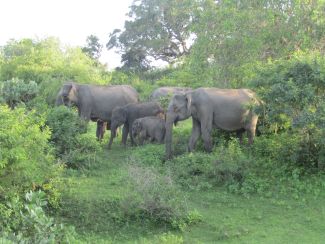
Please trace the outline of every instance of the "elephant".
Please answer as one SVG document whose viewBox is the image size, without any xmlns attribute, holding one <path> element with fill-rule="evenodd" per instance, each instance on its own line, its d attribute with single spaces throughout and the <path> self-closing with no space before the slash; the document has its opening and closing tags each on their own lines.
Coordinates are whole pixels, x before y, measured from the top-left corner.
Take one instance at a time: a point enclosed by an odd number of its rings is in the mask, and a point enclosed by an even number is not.
<svg viewBox="0 0 325 244">
<path fill-rule="evenodd" d="M 160 101 L 158 100 L 162 97 L 165 97 L 169 95 L 182 94 L 186 94 L 184 93 L 192 91 L 192 88 L 180 87 L 162 87 L 155 89 L 152 93 L 149 98 L 149 100 L 154 101 Z"/>
<path fill-rule="evenodd" d="M 110 124 L 113 109 L 118 106 L 123 106 L 130 103 L 137 103 L 139 100 L 139 96 L 137 92 L 133 87 L 126 85 L 101 86 L 97 85 L 83 84 L 78 84 L 74 82 L 68 82 L 63 85 L 60 90 L 57 96 L 56 105 L 64 105 L 69 106 L 74 105 L 78 108 L 78 112 L 80 117 L 88 122 L 90 120 L 97 122 L 97 130 L 96 135 L 99 140 L 103 131 L 103 127 L 102 122 L 107 122 Z"/>
<path fill-rule="evenodd" d="M 155 116 L 147 116 L 149 117 L 145 117 L 137 119 L 133 122 L 132 129 L 132 135 L 134 139 L 138 137 L 139 139 L 139 145 L 143 145 L 144 140 L 149 139 L 152 141 L 155 141 L 159 143 L 163 143 L 164 142 L 165 132 L 165 120 L 159 117 Z"/>
<path fill-rule="evenodd" d="M 106 130 L 111 130 L 110 124 L 109 122 L 105 122 L 101 120 L 97 120 L 97 123 L 96 136 L 98 140 L 102 140 L 104 136 Z M 117 129 L 116 135 L 118 136 L 119 133 Z"/>
<path fill-rule="evenodd" d="M 252 105 L 260 105 L 261 103 L 257 98 L 254 92 L 248 89 L 229 89 L 207 88 L 199 88 L 188 93 L 181 95 L 174 95 L 168 107 L 166 115 L 166 127 L 165 142 L 166 158 L 169 159 L 172 155 L 171 145 L 172 147 L 172 133 L 173 123 L 192 117 L 192 132 L 188 146 L 188 151 L 191 152 L 194 148 L 199 137 L 202 136 L 204 143 L 204 147 L 207 152 L 211 152 L 212 148 L 211 135 L 213 127 L 228 131 L 236 131 L 240 136 L 244 130 L 247 133 L 249 144 L 252 144 L 255 134 L 256 126 L 258 119 L 258 115 L 253 110 Z"/>
<path fill-rule="evenodd" d="M 101 120 L 98 120 L 97 123 L 96 136 L 98 140 L 102 140 L 103 138 L 108 125 L 108 123 Z"/>
<path fill-rule="evenodd" d="M 111 148 L 112 143 L 113 139 L 116 135 L 116 128 L 124 123 L 122 134 L 122 142 L 126 147 L 126 142 L 128 134 L 130 132 L 131 144 L 134 145 L 134 142 L 132 132 L 132 124 L 136 119 L 148 116 L 155 116 L 165 112 L 158 102 L 144 102 L 142 103 L 133 103 L 125 105 L 124 106 L 115 108 L 112 113 L 111 128 L 111 135 L 109 143 L 108 148 Z"/>
</svg>

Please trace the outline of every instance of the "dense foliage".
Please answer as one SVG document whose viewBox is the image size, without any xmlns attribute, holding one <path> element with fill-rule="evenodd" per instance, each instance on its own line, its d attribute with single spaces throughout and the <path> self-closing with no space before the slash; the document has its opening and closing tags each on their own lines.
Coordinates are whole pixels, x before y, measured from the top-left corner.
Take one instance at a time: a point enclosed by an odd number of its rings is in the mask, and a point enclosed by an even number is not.
<svg viewBox="0 0 325 244">
<path fill-rule="evenodd" d="M 14 189 L 17 189 L 19 193 L 36 185 L 41 185 L 51 178 L 51 175 L 55 174 L 56 168 L 59 167 L 55 163 L 51 148 L 48 143 L 50 135 L 49 129 L 44 126 L 44 118 L 39 117 L 33 112 L 27 113 L 25 109 L 21 108 L 11 110 L 6 106 L 1 106 L 0 113 L 0 139 L 1 150 L 0 153 L 0 171 L 1 191 L 4 193 L 9 192 Z"/>
</svg>

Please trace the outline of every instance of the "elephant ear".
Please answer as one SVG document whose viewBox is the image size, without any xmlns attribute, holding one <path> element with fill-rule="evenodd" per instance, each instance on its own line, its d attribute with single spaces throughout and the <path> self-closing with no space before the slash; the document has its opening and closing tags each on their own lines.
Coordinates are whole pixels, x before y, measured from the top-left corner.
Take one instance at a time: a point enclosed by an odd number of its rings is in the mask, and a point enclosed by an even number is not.
<svg viewBox="0 0 325 244">
<path fill-rule="evenodd" d="M 64 84 L 63 87 L 63 93 L 69 94 L 72 88 L 73 84 L 69 82 L 69 83 Z"/>
</svg>

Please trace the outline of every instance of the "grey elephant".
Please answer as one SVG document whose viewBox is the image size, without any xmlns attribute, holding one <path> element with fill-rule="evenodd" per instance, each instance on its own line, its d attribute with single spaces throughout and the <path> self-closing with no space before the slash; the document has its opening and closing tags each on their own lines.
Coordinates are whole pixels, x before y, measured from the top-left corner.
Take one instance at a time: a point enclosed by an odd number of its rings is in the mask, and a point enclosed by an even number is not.
<svg viewBox="0 0 325 244">
<path fill-rule="evenodd" d="M 173 95 L 180 94 L 184 94 L 187 92 L 193 91 L 192 90 L 192 88 L 180 87 L 162 87 L 155 89 L 152 93 L 149 98 L 149 100 L 154 101 L 160 101 L 158 100 L 162 97 L 167 97 L 168 95 L 172 96 Z"/>
<path fill-rule="evenodd" d="M 133 87 L 126 85 L 103 86 L 95 85 L 83 84 L 79 84 L 72 82 L 68 82 L 63 85 L 58 93 L 56 101 L 56 105 L 64 105 L 69 106 L 74 105 L 77 107 L 78 111 L 80 117 L 88 122 L 90 120 L 97 122 L 97 132 L 96 132 L 98 139 L 103 131 L 101 123 L 106 122 L 110 123 L 113 109 L 116 107 L 125 105 L 131 103 L 135 103 L 139 101 L 139 96 L 137 92 Z"/>
<path fill-rule="evenodd" d="M 246 130 L 250 144 L 253 143 L 258 117 L 254 112 L 252 106 L 260 104 L 254 93 L 248 89 L 229 89 L 207 88 L 200 88 L 183 95 L 174 95 L 169 105 L 166 116 L 166 133 L 165 137 L 166 149 L 166 157 L 171 158 L 172 153 L 171 149 L 172 141 L 172 131 L 173 123 L 192 117 L 192 133 L 189 141 L 188 148 L 189 152 L 193 150 L 198 139 L 201 135 L 204 142 L 204 147 L 206 151 L 210 152 L 212 149 L 211 135 L 213 126 L 227 131 L 236 131 L 240 133 Z"/>
<path fill-rule="evenodd" d="M 165 131 L 165 120 L 157 116 L 150 116 L 146 117 L 137 119 L 133 122 L 132 129 L 132 134 L 134 139 L 139 138 L 139 145 L 143 145 L 144 140 L 150 139 L 153 143 L 153 141 L 160 143 L 164 143 Z"/>
<path fill-rule="evenodd" d="M 124 106 L 115 108 L 112 113 L 111 128 L 111 135 L 109 143 L 108 148 L 112 148 L 111 147 L 113 140 L 116 135 L 116 127 L 123 125 L 122 138 L 122 142 L 125 146 L 126 144 L 127 137 L 130 132 L 131 144 L 134 145 L 134 142 L 132 132 L 132 124 L 136 119 L 148 116 L 155 116 L 165 112 L 158 102 L 145 102 L 143 103 L 136 103 L 128 104 Z"/>
</svg>

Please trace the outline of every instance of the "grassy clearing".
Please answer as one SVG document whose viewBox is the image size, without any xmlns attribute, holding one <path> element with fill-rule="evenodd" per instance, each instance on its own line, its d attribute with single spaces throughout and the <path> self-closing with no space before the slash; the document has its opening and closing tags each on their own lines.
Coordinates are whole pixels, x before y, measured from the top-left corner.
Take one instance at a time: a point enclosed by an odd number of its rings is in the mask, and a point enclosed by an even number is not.
<svg viewBox="0 0 325 244">
<path fill-rule="evenodd" d="M 101 162 L 83 173 L 72 171 L 68 172 L 66 177 L 71 184 L 65 193 L 61 215 L 67 223 L 75 226 L 80 242 L 91 243 L 217 243 L 321 243 L 325 238 L 325 196 L 321 194 L 316 196 L 311 194 L 295 199 L 278 194 L 275 198 L 267 198 L 256 195 L 243 196 L 238 194 L 229 193 L 225 187 L 216 187 L 206 190 L 182 191 L 184 195 L 188 196 L 187 204 L 190 209 L 198 211 L 202 218 L 200 223 L 187 227 L 182 231 L 171 229 L 163 224 L 154 224 L 144 218 L 141 222 L 130 219 L 126 220 L 122 219 L 117 206 L 119 200 L 125 198 L 129 194 L 127 185 L 124 180 L 127 173 L 128 157 L 139 149 L 129 147 L 125 149 L 117 142 L 113 145 L 113 150 L 107 151 L 105 142 L 101 145 L 105 148 L 99 156 Z"/>
</svg>

